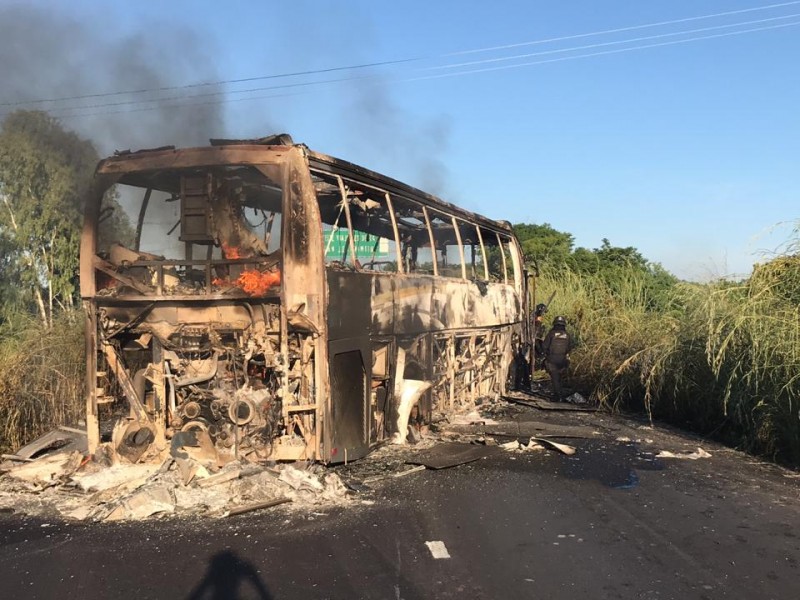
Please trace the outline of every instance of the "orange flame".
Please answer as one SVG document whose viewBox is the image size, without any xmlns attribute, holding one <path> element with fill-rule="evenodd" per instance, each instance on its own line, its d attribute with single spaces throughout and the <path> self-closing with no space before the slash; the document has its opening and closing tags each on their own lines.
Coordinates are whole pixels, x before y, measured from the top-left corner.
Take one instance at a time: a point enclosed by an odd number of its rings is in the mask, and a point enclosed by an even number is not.
<svg viewBox="0 0 800 600">
<path fill-rule="evenodd" d="M 232 246 L 228 245 L 223 242 L 221 244 L 223 255 L 225 259 L 237 259 L 242 258 L 239 248 Z"/>
<path fill-rule="evenodd" d="M 254 269 L 244 271 L 234 283 L 250 296 L 261 296 L 266 295 L 270 288 L 281 283 L 281 274 L 279 270 L 263 272 Z"/>
</svg>

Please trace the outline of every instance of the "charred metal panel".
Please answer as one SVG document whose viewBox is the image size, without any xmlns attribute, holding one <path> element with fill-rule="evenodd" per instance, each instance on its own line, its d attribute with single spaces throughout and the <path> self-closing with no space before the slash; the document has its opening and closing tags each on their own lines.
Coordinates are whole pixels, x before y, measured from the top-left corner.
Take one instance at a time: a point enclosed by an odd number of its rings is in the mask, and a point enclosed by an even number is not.
<svg viewBox="0 0 800 600">
<path fill-rule="evenodd" d="M 479 327 L 490 327 L 508 324 L 520 320 L 521 300 L 512 285 L 488 283 L 424 276 L 399 276 L 373 275 L 372 316 L 373 334 L 413 335 L 426 332 Z"/>
<path fill-rule="evenodd" d="M 331 447 L 329 458 L 330 462 L 344 462 L 365 456 L 369 449 L 369 423 L 370 419 L 367 384 L 368 380 L 364 354 L 359 348 L 343 349 L 349 344 L 341 342 L 331 345 L 330 352 L 332 410 L 333 416 L 333 435 L 336 445 Z"/>
<path fill-rule="evenodd" d="M 328 317 L 329 335 L 331 340 L 347 338 L 368 338 L 370 334 L 372 276 L 368 274 L 354 273 L 327 269 L 327 275 L 329 294 Z"/>
</svg>

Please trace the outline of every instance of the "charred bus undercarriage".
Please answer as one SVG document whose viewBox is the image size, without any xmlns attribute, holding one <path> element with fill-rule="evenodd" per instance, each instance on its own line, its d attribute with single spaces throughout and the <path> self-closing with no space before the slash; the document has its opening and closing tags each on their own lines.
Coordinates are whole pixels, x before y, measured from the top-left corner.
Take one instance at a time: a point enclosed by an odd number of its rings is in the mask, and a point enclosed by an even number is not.
<svg viewBox="0 0 800 600">
<path fill-rule="evenodd" d="M 509 226 L 474 215 L 390 179 L 293 144 L 287 135 L 247 142 L 213 141 L 210 147 L 181 150 L 170 148 L 120 154 L 99 163 L 94 193 L 87 206 L 81 251 L 81 291 L 87 314 L 87 422 L 91 451 L 105 440 L 135 463 L 148 453 L 164 451 L 169 439 L 204 446 L 219 459 L 344 461 L 362 456 L 381 440 L 405 441 L 409 430 L 429 422 L 434 410 L 447 411 L 482 396 L 502 394 L 515 352 L 527 340 L 525 289 L 519 252 Z M 127 215 L 113 215 L 106 205 L 113 196 Z"/>
</svg>

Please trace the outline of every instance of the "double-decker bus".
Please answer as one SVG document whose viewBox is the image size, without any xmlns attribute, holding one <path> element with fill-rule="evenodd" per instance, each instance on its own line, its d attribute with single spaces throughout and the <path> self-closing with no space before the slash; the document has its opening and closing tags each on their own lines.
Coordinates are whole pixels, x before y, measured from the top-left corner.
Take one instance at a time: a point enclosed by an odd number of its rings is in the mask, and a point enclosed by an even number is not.
<svg viewBox="0 0 800 600">
<path fill-rule="evenodd" d="M 425 428 L 437 414 L 452 412 L 504 392 L 519 349 L 529 341 L 527 287 L 519 245 L 509 224 L 488 219 L 360 166 L 313 151 L 284 134 L 258 140 L 212 140 L 208 147 L 123 152 L 100 162 L 86 210 L 81 246 L 81 293 L 87 317 L 87 426 L 91 451 L 107 438 L 115 422 L 115 441 L 132 453 L 182 432 L 195 432 L 222 457 L 339 462 L 360 458 L 382 441 L 404 443 Z"/>
</svg>

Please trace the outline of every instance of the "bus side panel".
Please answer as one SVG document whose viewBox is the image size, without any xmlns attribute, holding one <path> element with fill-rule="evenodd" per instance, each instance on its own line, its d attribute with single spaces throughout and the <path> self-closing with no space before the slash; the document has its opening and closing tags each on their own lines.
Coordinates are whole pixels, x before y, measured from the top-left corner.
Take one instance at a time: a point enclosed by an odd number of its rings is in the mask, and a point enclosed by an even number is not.
<svg viewBox="0 0 800 600">
<path fill-rule="evenodd" d="M 353 273 L 328 269 L 327 276 L 329 295 L 329 301 L 327 318 L 328 322 L 329 340 L 360 338 L 369 339 L 372 315 L 371 310 L 371 300 L 372 286 L 370 274 Z"/>
<path fill-rule="evenodd" d="M 428 277 L 375 275 L 371 308 L 372 334 L 407 336 L 439 331 L 504 326 L 521 320 L 521 302 L 519 296 L 511 285 L 499 284 L 479 284 L 469 281 Z"/>
<path fill-rule="evenodd" d="M 326 274 L 329 293 L 329 301 L 327 314 L 329 337 L 329 367 L 331 387 L 331 425 L 330 438 L 326 448 L 326 460 L 336 463 L 359 458 L 367 454 L 370 446 L 370 426 L 372 422 L 370 395 L 372 356 L 369 333 L 371 321 L 370 303 L 371 289 L 371 276 L 365 274 L 328 270 Z"/>
<path fill-rule="evenodd" d="M 345 462 L 365 456 L 369 450 L 369 431 L 371 419 L 368 391 L 370 353 L 368 349 L 360 348 L 355 340 L 342 340 L 330 344 L 330 369 L 332 420 L 333 427 L 329 461 L 333 463 Z"/>
</svg>

